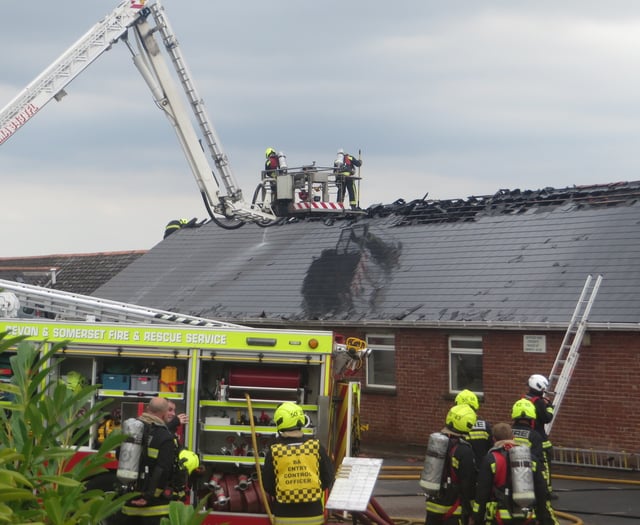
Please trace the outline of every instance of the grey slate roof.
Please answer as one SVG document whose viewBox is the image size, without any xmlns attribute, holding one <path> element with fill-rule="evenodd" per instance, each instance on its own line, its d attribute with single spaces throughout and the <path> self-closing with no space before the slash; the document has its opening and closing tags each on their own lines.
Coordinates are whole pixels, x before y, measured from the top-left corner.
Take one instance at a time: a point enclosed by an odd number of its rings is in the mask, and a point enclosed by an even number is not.
<svg viewBox="0 0 640 525">
<path fill-rule="evenodd" d="M 417 201 L 370 208 L 366 217 L 350 220 L 289 222 L 265 228 L 249 224 L 237 230 L 224 230 L 209 222 L 199 228 L 182 230 L 168 237 L 93 293 L 100 297 L 201 316 L 244 323 L 310 322 L 382 325 L 393 324 L 512 326 L 531 324 L 567 325 L 588 274 L 602 274 L 604 279 L 590 317 L 591 323 L 639 323 L 640 315 L 640 182 L 560 189 L 547 188 L 533 192 L 502 190 L 493 196 L 446 201 Z"/>
<path fill-rule="evenodd" d="M 123 251 L 121 252 L 112 252 L 85 254 L 52 255 L 15 258 L 0 258 L 0 279 L 22 282 L 28 284 L 63 290 L 69 292 L 90 295 L 100 286 L 147 251 Z"/>
</svg>

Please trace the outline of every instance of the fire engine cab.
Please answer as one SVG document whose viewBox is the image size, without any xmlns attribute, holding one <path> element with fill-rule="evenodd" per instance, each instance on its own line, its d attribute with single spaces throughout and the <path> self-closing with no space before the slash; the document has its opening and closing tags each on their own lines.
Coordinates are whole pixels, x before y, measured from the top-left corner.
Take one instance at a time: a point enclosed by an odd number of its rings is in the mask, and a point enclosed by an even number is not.
<svg viewBox="0 0 640 525">
<path fill-rule="evenodd" d="M 96 420 L 82 453 L 91 453 L 105 435 L 121 422 L 140 415 L 145 404 L 154 396 L 164 397 L 176 403 L 176 413 L 186 413 L 190 420 L 182 429 L 182 440 L 185 446 L 199 456 L 202 473 L 193 480 L 191 498 L 197 502 L 209 493 L 207 524 L 269 524 L 256 476 L 265 452 L 277 434 L 273 416 L 278 405 L 286 400 L 298 403 L 308 417 L 303 431 L 318 438 L 330 453 L 337 467 L 345 457 L 352 456 L 359 443 L 359 383 L 349 380 L 352 371 L 360 367 L 367 354 L 363 341 L 353 339 L 343 340 L 331 332 L 315 331 L 254 329 L 232 324 L 13 282 L 0 280 L 4 304 L 10 304 L 10 309 L 0 307 L 0 332 L 24 336 L 47 347 L 58 342 L 69 341 L 57 360 L 56 373 L 52 380 L 64 380 L 73 386 L 79 382 L 100 386 L 92 403 L 108 399 L 107 418 L 112 423 L 108 429 Z"/>
<path fill-rule="evenodd" d="M 195 179 L 209 215 L 220 226 L 233 229 L 251 221 L 264 226 L 277 222 L 282 218 L 316 215 L 343 215 L 360 213 L 345 210 L 343 204 L 333 199 L 342 180 L 338 172 L 340 167 L 322 167 L 311 164 L 292 169 L 281 164 L 280 169 L 273 171 L 263 171 L 250 203 L 246 202 L 232 172 L 227 155 L 223 149 L 190 73 L 179 44 L 160 1 L 122 0 L 112 12 L 95 25 L 37 77 L 0 111 L 0 144 L 5 143 L 52 99 L 59 101 L 66 95 L 65 87 L 99 57 L 117 42 L 123 42 L 131 52 L 134 64 L 147 84 L 157 107 L 163 111 L 173 128 Z M 358 174 L 353 174 L 352 179 L 360 179 Z M 186 105 L 191 108 L 191 118 Z"/>
</svg>

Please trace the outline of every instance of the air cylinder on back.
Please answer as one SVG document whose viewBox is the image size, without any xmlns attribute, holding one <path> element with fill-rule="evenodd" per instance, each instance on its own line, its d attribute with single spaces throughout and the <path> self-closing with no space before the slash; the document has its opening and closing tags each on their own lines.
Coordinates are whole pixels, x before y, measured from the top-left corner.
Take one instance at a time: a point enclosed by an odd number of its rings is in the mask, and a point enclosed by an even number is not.
<svg viewBox="0 0 640 525">
<path fill-rule="evenodd" d="M 512 447 L 508 450 L 511 468 L 512 486 L 512 498 L 515 504 L 521 508 L 530 508 L 535 502 L 535 498 L 533 474 L 530 449 L 528 447 L 519 445 Z"/>
<path fill-rule="evenodd" d="M 446 435 L 438 432 L 430 435 L 428 442 L 423 471 L 422 471 L 419 483 L 428 495 L 435 495 L 440 491 L 447 452 L 448 451 L 449 439 Z"/>
<path fill-rule="evenodd" d="M 118 480 L 124 484 L 132 483 L 138 479 L 139 475 L 140 462 L 142 453 L 142 442 L 144 434 L 144 423 L 136 418 L 129 418 L 122 423 L 122 432 L 127 436 L 127 440 L 121 445 L 118 464 L 117 475 Z"/>
</svg>

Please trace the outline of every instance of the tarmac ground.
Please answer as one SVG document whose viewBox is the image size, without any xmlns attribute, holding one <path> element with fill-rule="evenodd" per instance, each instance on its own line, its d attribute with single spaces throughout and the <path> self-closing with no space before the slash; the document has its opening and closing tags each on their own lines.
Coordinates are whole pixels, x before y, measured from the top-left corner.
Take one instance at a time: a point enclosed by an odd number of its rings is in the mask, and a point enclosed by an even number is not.
<svg viewBox="0 0 640 525">
<path fill-rule="evenodd" d="M 563 466 L 554 466 L 552 476 L 554 491 L 557 498 L 552 501 L 561 525 L 575 524 L 580 525 L 629 525 L 640 522 L 640 472 L 597 469 Z M 382 449 L 369 448 L 363 450 L 362 456 L 383 459 L 383 464 L 371 496 L 395 525 L 415 525 L 424 523 L 425 515 L 425 495 L 417 482 L 424 458 L 421 451 L 406 450 L 399 453 L 391 453 Z"/>
</svg>

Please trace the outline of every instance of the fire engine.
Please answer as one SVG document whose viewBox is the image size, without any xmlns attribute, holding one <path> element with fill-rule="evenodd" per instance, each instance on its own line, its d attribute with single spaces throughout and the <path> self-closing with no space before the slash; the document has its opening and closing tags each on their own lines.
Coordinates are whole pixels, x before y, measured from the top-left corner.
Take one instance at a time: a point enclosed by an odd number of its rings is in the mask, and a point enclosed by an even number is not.
<svg viewBox="0 0 640 525">
<path fill-rule="evenodd" d="M 62 341 L 68 341 L 58 360 L 55 376 L 50 379 L 100 385 L 94 401 L 109 400 L 108 411 L 122 421 L 137 417 L 151 397 L 162 396 L 176 403 L 176 413 L 185 413 L 190 417 L 181 437 L 187 448 L 197 453 L 204 468 L 192 487 L 192 502 L 209 493 L 207 524 L 269 524 L 257 476 L 265 451 L 277 434 L 273 421 L 274 411 L 281 402 L 292 401 L 300 404 L 308 418 L 304 433 L 317 437 L 327 449 L 337 466 L 356 451 L 360 434 L 359 414 L 360 384 L 349 379 L 368 353 L 362 340 L 345 339 L 329 331 L 254 329 L 233 324 L 14 282 L 0 279 L 0 332 L 24 336 L 47 347 Z M 95 449 L 101 436 L 98 422 L 94 423 L 88 442 L 80 450 L 86 454 Z"/>
<path fill-rule="evenodd" d="M 212 221 L 222 227 L 234 228 L 251 221 L 264 226 L 292 216 L 358 214 L 358 211 L 345 210 L 343 204 L 330 200 L 337 190 L 338 181 L 335 167 L 317 167 L 314 162 L 305 166 L 290 168 L 283 161 L 277 170 L 263 171 L 250 203 L 246 202 L 236 182 L 226 155 L 206 110 L 203 99 L 197 90 L 179 44 L 160 1 L 122 0 L 115 9 L 95 25 L 17 95 L 0 112 L 0 144 L 4 143 L 29 121 L 52 99 L 59 101 L 66 95 L 65 87 L 99 57 L 118 42 L 123 42 L 131 52 L 134 64 L 150 89 L 154 102 L 164 113 L 174 129 Z M 189 105 L 193 116 L 190 118 L 185 102 Z"/>
</svg>

